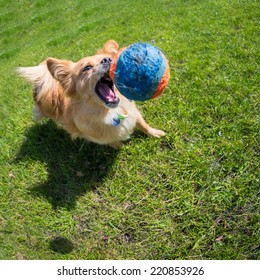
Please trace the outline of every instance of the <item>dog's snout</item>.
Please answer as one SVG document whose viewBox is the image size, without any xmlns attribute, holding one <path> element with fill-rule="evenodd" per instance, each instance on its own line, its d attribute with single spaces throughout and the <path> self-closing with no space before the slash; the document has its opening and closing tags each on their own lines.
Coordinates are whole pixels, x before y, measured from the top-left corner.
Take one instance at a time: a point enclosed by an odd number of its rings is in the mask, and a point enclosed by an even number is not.
<svg viewBox="0 0 260 280">
<path fill-rule="evenodd" d="M 107 57 L 106 57 L 102 59 L 101 64 L 111 64 L 112 60 L 111 58 Z"/>
</svg>

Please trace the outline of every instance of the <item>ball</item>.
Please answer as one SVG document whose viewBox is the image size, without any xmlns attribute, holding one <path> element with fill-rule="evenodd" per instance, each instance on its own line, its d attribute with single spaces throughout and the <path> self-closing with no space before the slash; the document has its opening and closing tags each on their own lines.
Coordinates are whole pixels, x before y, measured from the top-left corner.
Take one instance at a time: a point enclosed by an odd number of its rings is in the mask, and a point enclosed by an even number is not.
<svg viewBox="0 0 260 280">
<path fill-rule="evenodd" d="M 120 93 L 122 94 L 130 100 L 143 101 L 160 96 L 167 85 L 170 77 L 170 70 L 168 61 L 166 57 L 160 49 L 148 43 L 136 43 L 120 50 L 115 56 L 110 68 L 110 75 Z"/>
</svg>

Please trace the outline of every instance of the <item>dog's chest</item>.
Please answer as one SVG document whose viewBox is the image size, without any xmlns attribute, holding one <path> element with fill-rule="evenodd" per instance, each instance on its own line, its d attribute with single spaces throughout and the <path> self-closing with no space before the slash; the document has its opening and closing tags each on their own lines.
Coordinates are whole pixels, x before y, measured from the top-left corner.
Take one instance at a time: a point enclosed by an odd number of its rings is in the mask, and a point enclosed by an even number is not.
<svg viewBox="0 0 260 280">
<path fill-rule="evenodd" d="M 131 111 L 130 111 L 122 109 L 115 112 L 109 116 L 106 120 L 104 124 L 109 132 L 107 132 L 111 135 L 112 134 L 120 140 L 126 140 L 134 130 L 136 123 L 136 115 Z"/>
<path fill-rule="evenodd" d="M 78 116 L 79 117 L 75 119 L 75 123 L 79 130 L 82 137 L 95 142 L 102 144 L 106 144 L 117 141 L 122 141 L 127 140 L 135 128 L 137 115 L 134 110 L 127 111 L 122 108 L 117 108 L 117 110 L 112 110 L 104 114 L 86 114 Z"/>
</svg>

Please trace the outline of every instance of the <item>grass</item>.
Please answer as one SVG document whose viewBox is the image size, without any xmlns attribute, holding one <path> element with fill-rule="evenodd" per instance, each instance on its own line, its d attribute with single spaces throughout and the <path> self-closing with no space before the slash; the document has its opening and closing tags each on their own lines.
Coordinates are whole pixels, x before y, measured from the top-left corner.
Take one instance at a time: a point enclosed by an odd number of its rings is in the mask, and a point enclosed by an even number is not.
<svg viewBox="0 0 260 280">
<path fill-rule="evenodd" d="M 67 1 L 11 1 L 1 0 L 0 35 L 0 120 L 0 259 L 260 259 L 259 218 L 259 52 L 260 38 L 259 34 L 260 6 L 259 1 L 189 0 L 135 1 Z M 46 120 L 37 124 L 32 121 L 31 85 L 15 76 L 14 67 L 35 65 L 50 56 L 75 60 L 94 53 L 109 38 L 117 40 L 122 47 L 138 41 L 152 41 L 167 53 L 171 66 L 171 80 L 162 97 L 139 105 L 147 121 L 155 127 L 162 128 L 168 133 L 163 139 L 150 139 L 139 133 L 135 133 L 129 142 L 119 151 L 78 140 L 72 141 L 67 134 L 50 121 Z"/>
</svg>

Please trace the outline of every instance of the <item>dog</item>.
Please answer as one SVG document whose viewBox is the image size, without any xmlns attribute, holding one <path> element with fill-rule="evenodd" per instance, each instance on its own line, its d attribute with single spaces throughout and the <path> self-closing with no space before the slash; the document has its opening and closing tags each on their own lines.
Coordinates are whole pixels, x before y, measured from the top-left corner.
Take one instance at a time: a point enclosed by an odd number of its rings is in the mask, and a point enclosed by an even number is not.
<svg viewBox="0 0 260 280">
<path fill-rule="evenodd" d="M 136 128 L 150 136 L 159 138 L 165 135 L 165 132 L 151 127 L 146 123 L 134 102 L 129 100 L 118 91 L 109 75 L 109 71 L 112 60 L 114 56 L 119 50 L 118 44 L 113 40 L 109 40 L 104 45 L 95 55 L 84 58 L 75 63 L 69 60 L 62 60 L 50 57 L 37 66 L 31 67 L 20 67 L 16 69 L 18 74 L 26 79 L 33 84 L 34 112 L 34 117 L 37 121 L 44 117 L 48 117 L 58 123 L 70 134 L 72 138 L 82 138 L 95 143 L 103 145 L 108 145 L 114 148 L 120 148 L 123 141 L 127 140 Z"/>
</svg>

